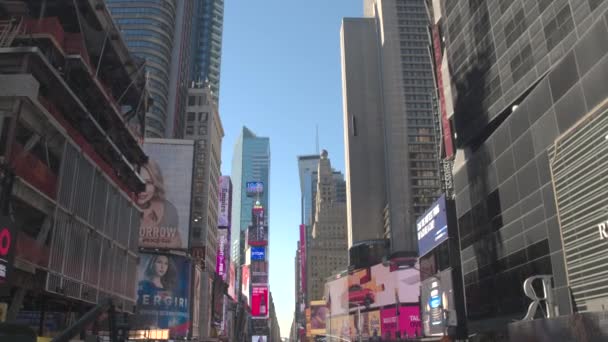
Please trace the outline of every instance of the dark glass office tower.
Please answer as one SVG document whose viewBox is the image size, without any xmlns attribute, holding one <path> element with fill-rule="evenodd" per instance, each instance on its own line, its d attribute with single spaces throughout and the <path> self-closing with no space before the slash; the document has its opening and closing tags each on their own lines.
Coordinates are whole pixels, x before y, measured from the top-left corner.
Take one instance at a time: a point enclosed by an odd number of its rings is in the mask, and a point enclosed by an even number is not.
<svg viewBox="0 0 608 342">
<path fill-rule="evenodd" d="M 435 14 L 432 22 L 439 30 L 441 38 L 434 41 L 445 45 L 454 103 L 453 114 L 448 113 L 458 148 L 454 160 L 454 186 L 469 327 L 471 332 L 505 328 L 509 322 L 524 318 L 529 302 L 522 289 L 523 281 L 532 275 L 552 275 L 556 301 L 555 314 L 569 315 L 575 306 L 580 311 L 593 311 L 599 308 L 586 305 L 594 299 L 606 297 L 601 290 L 603 284 L 591 272 L 584 277 L 580 272 L 584 263 L 571 263 L 592 253 L 591 244 L 598 240 L 596 222 L 589 218 L 585 222 L 595 235 L 580 241 L 582 235 L 572 234 L 573 222 L 583 223 L 584 216 L 573 215 L 572 209 L 582 215 L 595 207 L 569 205 L 585 196 L 585 192 L 568 191 L 588 177 L 574 174 L 565 169 L 568 162 L 557 143 L 564 140 L 578 122 L 597 116 L 598 107 L 608 99 L 608 42 L 607 1 L 590 0 L 444 1 L 426 1 Z M 589 129 L 589 133 L 577 133 L 577 138 L 595 139 L 593 143 L 567 146 L 593 146 L 607 142 Z M 576 245 L 580 254 L 563 254 Z M 555 188 L 563 192 L 558 194 L 560 206 L 556 206 Z M 581 147 L 579 154 L 596 153 Z M 558 178 L 550 168 L 557 165 Z"/>
</svg>

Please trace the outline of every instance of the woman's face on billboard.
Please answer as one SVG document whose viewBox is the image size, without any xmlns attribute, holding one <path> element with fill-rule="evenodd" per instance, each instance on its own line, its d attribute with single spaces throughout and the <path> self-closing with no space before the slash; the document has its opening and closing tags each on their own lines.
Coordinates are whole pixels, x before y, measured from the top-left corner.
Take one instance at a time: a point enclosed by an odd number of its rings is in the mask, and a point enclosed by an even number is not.
<svg viewBox="0 0 608 342">
<path fill-rule="evenodd" d="M 150 201 L 152 198 L 154 194 L 155 190 L 155 188 L 153 184 L 152 178 L 147 168 L 143 167 L 141 170 L 140 176 L 141 176 L 145 183 L 145 190 L 138 195 L 138 204 L 142 205 Z"/>
<path fill-rule="evenodd" d="M 168 266 L 168 257 L 166 256 L 158 256 L 156 259 L 154 266 L 154 270 L 156 275 L 160 277 L 164 276 L 167 272 Z"/>
</svg>

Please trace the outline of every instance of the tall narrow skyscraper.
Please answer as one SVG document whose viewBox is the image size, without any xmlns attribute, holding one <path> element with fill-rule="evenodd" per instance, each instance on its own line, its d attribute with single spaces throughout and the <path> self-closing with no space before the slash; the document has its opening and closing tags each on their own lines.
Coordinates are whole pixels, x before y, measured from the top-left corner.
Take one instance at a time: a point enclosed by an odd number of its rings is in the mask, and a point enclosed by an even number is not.
<svg viewBox="0 0 608 342">
<path fill-rule="evenodd" d="M 153 103 L 146 116 L 146 136 L 158 138 L 181 138 L 183 130 L 183 118 L 185 111 L 185 102 L 189 81 L 188 74 L 190 70 L 190 35 L 194 1 L 161 0 L 155 1 L 115 0 L 106 0 L 107 5 L 124 38 L 129 49 L 133 54 L 146 60 L 145 70 L 138 71 L 147 73 L 148 83 Z"/>
<path fill-rule="evenodd" d="M 270 142 L 268 137 L 259 137 L 248 128 L 243 127 L 242 131 L 237 140 L 234 150 L 232 164 L 231 177 L 233 184 L 232 224 L 231 233 L 231 258 L 238 266 L 244 262 L 244 256 L 242 252 L 245 246 L 241 244 L 241 236 L 247 229 L 251 222 L 252 210 L 256 200 L 259 200 L 265 211 L 267 223 L 270 215 L 269 204 L 270 156 Z M 264 187 L 263 194 L 257 199 L 253 196 L 248 196 L 246 186 L 246 182 L 262 182 Z"/>
<path fill-rule="evenodd" d="M 216 101 L 218 101 L 220 88 L 220 76 L 223 28 L 224 8 L 224 0 L 197 0 L 194 5 L 192 19 L 192 24 L 191 45 L 193 50 L 191 56 L 191 64 L 190 79 L 196 82 L 208 82 L 210 86 Z"/>
<path fill-rule="evenodd" d="M 440 191 L 439 168 L 436 144 L 436 123 L 432 106 L 434 97 L 433 74 L 428 47 L 428 20 L 424 0 L 364 0 L 364 18 L 345 18 L 341 27 L 345 141 L 349 236 L 349 247 L 362 241 L 383 238 L 386 228 L 390 239 L 391 254 L 417 256 L 417 244 L 415 220 L 437 197 Z M 385 219 L 384 210 L 388 212 Z"/>
</svg>

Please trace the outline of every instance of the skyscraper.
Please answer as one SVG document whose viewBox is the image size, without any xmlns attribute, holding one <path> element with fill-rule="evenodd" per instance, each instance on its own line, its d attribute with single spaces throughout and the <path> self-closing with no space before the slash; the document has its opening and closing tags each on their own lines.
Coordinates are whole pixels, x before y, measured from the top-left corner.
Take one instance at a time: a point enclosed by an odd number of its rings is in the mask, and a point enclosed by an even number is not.
<svg viewBox="0 0 608 342">
<path fill-rule="evenodd" d="M 191 64 L 190 79 L 196 82 L 208 82 L 217 102 L 219 97 L 223 26 L 224 8 L 224 0 L 197 0 L 194 5 L 192 19 L 192 26 L 191 45 L 193 50 L 191 56 Z"/>
<path fill-rule="evenodd" d="M 364 0 L 364 18 L 344 18 L 341 34 L 344 108 L 344 123 L 349 233 L 349 247 L 363 240 L 380 239 L 384 236 L 384 222 L 390 222 L 390 244 L 392 254 L 417 255 L 415 220 L 438 196 L 440 187 L 436 142 L 436 125 L 433 112 L 434 89 L 432 68 L 427 39 L 428 22 L 424 0 Z M 385 208 L 388 212 L 386 221 L 384 215 Z"/>
<path fill-rule="evenodd" d="M 125 40 L 129 49 L 133 54 L 146 60 L 145 71 L 147 75 L 150 92 L 154 102 L 146 115 L 146 136 L 158 138 L 181 138 L 184 112 L 187 93 L 190 56 L 190 29 L 193 1 L 158 0 L 153 2 L 147 1 L 125 0 L 106 0 L 107 5 Z"/>
<path fill-rule="evenodd" d="M 307 282 L 307 288 L 308 301 L 321 300 L 323 296 L 326 279 L 336 272 L 346 269 L 348 265 L 348 254 L 346 224 L 346 203 L 337 201 L 336 182 L 327 151 L 323 150 L 318 165 L 315 201 L 315 216 L 313 222 L 312 236 L 308 245 L 308 269 L 306 273 L 309 278 Z"/>
<path fill-rule="evenodd" d="M 604 83 L 608 76 L 608 1 L 477 1 L 430 1 L 436 49 L 445 47 L 445 57 L 449 72 L 442 68 L 440 76 L 455 88 L 453 109 L 448 107 L 444 117 L 455 128 L 454 189 L 469 332 L 503 329 L 514 319 L 523 319 L 530 301 L 520 290 L 524 280 L 537 275 L 551 275 L 556 315 L 568 315 L 574 311 L 587 313 L 603 311 L 608 293 L 605 288 L 605 243 L 598 234 L 598 224 L 605 220 L 606 176 L 606 125 L 608 90 Z"/>
<path fill-rule="evenodd" d="M 313 190 L 316 184 L 313 183 L 312 174 L 317 171 L 320 158 L 320 155 L 307 155 L 303 156 L 298 156 L 298 165 L 301 194 L 301 223 L 310 226 L 312 222 Z"/>
<path fill-rule="evenodd" d="M 240 244 L 241 236 L 247 229 L 251 222 L 252 215 L 252 211 L 256 198 L 247 196 L 246 182 L 262 182 L 264 187 L 263 195 L 258 199 L 265 210 L 266 220 L 269 221 L 269 197 L 270 163 L 270 145 L 269 138 L 265 137 L 259 137 L 248 128 L 243 127 L 242 131 L 237 140 L 234 150 L 232 164 L 231 177 L 233 184 L 233 192 L 231 246 L 231 253 L 232 259 L 237 265 L 241 265 L 244 261 L 244 255 L 242 255 L 245 246 Z"/>
</svg>

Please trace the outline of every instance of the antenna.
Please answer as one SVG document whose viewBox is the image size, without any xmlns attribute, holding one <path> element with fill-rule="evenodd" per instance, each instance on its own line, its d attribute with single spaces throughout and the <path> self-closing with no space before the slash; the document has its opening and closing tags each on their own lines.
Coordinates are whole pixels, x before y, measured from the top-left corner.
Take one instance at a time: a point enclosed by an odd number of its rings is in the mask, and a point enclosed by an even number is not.
<svg viewBox="0 0 608 342">
<path fill-rule="evenodd" d="M 316 152 L 314 153 L 320 153 L 319 144 L 319 140 L 318 123 L 316 126 L 316 136 L 315 140 L 316 144 Z"/>
</svg>

